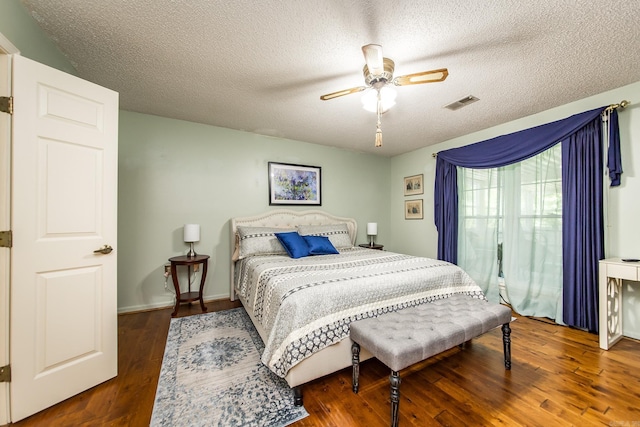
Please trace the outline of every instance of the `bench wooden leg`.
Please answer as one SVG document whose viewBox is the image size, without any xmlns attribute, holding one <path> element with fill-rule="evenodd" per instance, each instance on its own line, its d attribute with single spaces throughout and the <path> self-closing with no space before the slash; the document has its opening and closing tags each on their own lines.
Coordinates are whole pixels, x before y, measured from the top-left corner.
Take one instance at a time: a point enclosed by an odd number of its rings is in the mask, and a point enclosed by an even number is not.
<svg viewBox="0 0 640 427">
<path fill-rule="evenodd" d="M 357 394 L 359 389 L 359 361 L 360 345 L 353 341 L 352 348 L 352 369 L 353 367 L 352 376 L 352 388 L 353 392 Z"/>
<path fill-rule="evenodd" d="M 511 367 L 511 339 L 510 337 L 511 331 L 509 323 L 505 323 L 502 327 L 503 337 L 504 357 L 505 369 L 510 371 Z"/>
<path fill-rule="evenodd" d="M 302 385 L 293 387 L 294 399 L 294 406 L 303 406 L 303 402 Z"/>
<path fill-rule="evenodd" d="M 399 399 L 399 388 L 401 381 L 398 371 L 391 371 L 390 380 L 390 388 L 391 410 L 391 427 L 398 427 Z"/>
</svg>

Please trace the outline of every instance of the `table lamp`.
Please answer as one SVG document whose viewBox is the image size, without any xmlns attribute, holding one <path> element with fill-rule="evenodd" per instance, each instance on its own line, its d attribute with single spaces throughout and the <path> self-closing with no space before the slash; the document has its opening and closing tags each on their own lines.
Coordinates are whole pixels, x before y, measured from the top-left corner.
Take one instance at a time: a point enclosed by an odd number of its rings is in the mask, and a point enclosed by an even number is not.
<svg viewBox="0 0 640 427">
<path fill-rule="evenodd" d="M 190 249 L 187 255 L 189 257 L 194 257 L 197 255 L 194 250 L 194 242 L 198 242 L 200 238 L 200 224 L 184 224 L 184 242 L 189 243 L 190 245 Z"/>
<path fill-rule="evenodd" d="M 377 223 L 367 223 L 367 233 L 370 237 L 370 246 L 373 247 L 374 245 L 374 238 L 377 234 Z"/>
</svg>

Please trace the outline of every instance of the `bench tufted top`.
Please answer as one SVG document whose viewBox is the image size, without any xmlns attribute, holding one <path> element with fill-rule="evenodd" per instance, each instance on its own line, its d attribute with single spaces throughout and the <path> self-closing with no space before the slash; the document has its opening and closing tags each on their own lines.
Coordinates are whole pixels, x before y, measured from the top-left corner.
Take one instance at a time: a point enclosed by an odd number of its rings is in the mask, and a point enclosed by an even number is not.
<svg viewBox="0 0 640 427">
<path fill-rule="evenodd" d="M 511 321 L 511 311 L 508 307 L 471 297 L 467 295 L 456 294 L 449 297 L 376 317 L 352 322 L 350 326 L 351 339 L 370 351 L 374 356 L 394 371 L 399 371 L 413 364 L 461 344 L 490 330 Z"/>
</svg>

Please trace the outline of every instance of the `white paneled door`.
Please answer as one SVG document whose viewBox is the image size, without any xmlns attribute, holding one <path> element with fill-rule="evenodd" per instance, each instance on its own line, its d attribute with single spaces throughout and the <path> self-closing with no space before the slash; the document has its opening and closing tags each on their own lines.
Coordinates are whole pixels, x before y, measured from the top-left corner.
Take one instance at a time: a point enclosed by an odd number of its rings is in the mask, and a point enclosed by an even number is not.
<svg viewBox="0 0 640 427">
<path fill-rule="evenodd" d="M 14 112 L 13 116 L 11 206 L 13 244 L 11 252 L 10 358 L 12 369 L 10 393 L 11 420 L 15 422 L 111 378 L 117 375 L 117 222 L 117 153 L 118 93 L 19 56 L 13 58 L 13 84 Z"/>
</svg>

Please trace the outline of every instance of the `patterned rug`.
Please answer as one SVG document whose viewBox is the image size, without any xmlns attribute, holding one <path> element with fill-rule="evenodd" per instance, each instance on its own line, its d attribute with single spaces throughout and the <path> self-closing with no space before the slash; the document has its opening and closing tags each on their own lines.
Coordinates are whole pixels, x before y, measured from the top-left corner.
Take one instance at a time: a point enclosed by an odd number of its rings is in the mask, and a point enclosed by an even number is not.
<svg viewBox="0 0 640 427">
<path fill-rule="evenodd" d="M 303 407 L 294 407 L 293 402 L 293 392 L 284 380 L 272 373 L 260 360 L 264 345 L 243 307 L 230 310 L 172 319 L 169 331 L 150 426 L 269 426 L 278 427 L 288 425 L 309 415 Z"/>
</svg>

